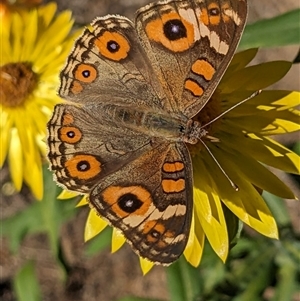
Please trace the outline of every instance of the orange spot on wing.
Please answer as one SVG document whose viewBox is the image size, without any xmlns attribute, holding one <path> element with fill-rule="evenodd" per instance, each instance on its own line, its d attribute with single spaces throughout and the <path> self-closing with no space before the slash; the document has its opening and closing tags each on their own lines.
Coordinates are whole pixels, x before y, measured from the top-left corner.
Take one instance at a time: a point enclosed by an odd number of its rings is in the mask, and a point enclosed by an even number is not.
<svg viewBox="0 0 300 301">
<path fill-rule="evenodd" d="M 78 94 L 83 91 L 83 86 L 78 82 L 80 81 L 74 80 L 71 86 L 71 92 L 74 94 Z"/>
<path fill-rule="evenodd" d="M 174 180 L 172 179 L 166 179 L 162 180 L 162 187 L 164 192 L 169 193 L 177 193 L 183 191 L 185 188 L 185 180 L 183 179 Z"/>
<path fill-rule="evenodd" d="M 114 61 L 119 61 L 126 58 L 127 57 L 130 50 L 130 45 L 128 40 L 122 35 L 116 32 L 113 32 L 105 31 L 101 36 L 96 39 L 95 40 L 95 44 L 98 49 L 100 54 L 105 57 Z M 113 42 L 118 46 L 115 51 L 111 51 L 109 48 L 108 43 L 111 43 L 109 42 Z"/>
<path fill-rule="evenodd" d="M 69 125 L 73 123 L 74 121 L 74 119 L 72 115 L 70 114 L 65 114 L 64 116 L 63 114 L 62 120 L 62 124 L 65 125 Z"/>
<path fill-rule="evenodd" d="M 147 239 L 147 242 L 152 243 L 157 243 L 158 248 L 165 248 L 168 244 L 163 240 L 166 238 L 171 238 L 175 236 L 174 232 L 168 230 L 167 231 L 165 226 L 157 220 L 150 220 L 145 223 L 142 233 L 146 235 Z"/>
<path fill-rule="evenodd" d="M 73 144 L 77 143 L 81 139 L 82 135 L 81 131 L 78 128 L 74 127 L 70 127 L 66 126 L 68 127 L 63 127 L 59 129 L 59 137 L 61 141 L 66 143 Z"/>
<path fill-rule="evenodd" d="M 176 161 L 178 162 L 168 163 L 164 163 L 163 168 L 163 170 L 164 172 L 173 173 L 181 171 L 184 169 L 184 164 L 182 162 Z"/>
<path fill-rule="evenodd" d="M 98 161 L 94 156 L 90 155 L 77 155 L 72 158 L 68 160 L 65 162 L 65 166 L 67 170 L 71 177 L 77 178 L 83 180 L 88 180 L 93 178 L 99 174 L 100 174 L 101 170 L 101 162 Z"/>
<path fill-rule="evenodd" d="M 206 80 L 210 81 L 215 73 L 215 68 L 208 62 L 202 59 L 198 59 L 192 66 L 192 70 L 195 74 L 200 75 L 202 75 Z"/>
<path fill-rule="evenodd" d="M 204 92 L 203 88 L 196 82 L 190 79 L 187 79 L 185 82 L 185 89 L 189 90 L 194 96 L 201 96 Z"/>
<path fill-rule="evenodd" d="M 231 7 L 229 3 L 226 3 L 222 5 L 222 18 L 223 22 L 227 23 L 232 19 L 227 15 L 226 15 L 225 11 L 231 8 Z"/>
<path fill-rule="evenodd" d="M 206 25 L 206 26 L 211 25 L 219 25 L 219 24 L 221 20 L 221 13 L 220 8 L 218 4 L 214 2 L 213 2 L 208 5 L 208 8 L 204 8 L 201 10 L 200 21 Z M 211 13 L 214 11 L 217 13 L 215 15 Z"/>
</svg>

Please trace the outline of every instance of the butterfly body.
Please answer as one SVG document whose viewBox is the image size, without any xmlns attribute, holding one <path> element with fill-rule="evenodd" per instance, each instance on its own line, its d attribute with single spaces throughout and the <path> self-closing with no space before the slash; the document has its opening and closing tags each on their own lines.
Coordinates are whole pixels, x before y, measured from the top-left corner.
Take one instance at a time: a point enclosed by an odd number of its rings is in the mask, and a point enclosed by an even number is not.
<svg viewBox="0 0 300 301">
<path fill-rule="evenodd" d="M 247 11 L 246 0 L 168 0 L 148 5 L 137 12 L 135 23 L 122 16 L 108 16 L 96 19 L 92 24 L 92 30 L 86 29 L 76 42 L 61 75 L 59 94 L 70 102 L 57 105 L 48 126 L 48 157 L 57 182 L 67 189 L 88 194 L 91 206 L 112 225 L 120 229 L 136 253 L 156 263 L 170 264 L 181 255 L 187 243 L 191 224 L 193 203 L 193 171 L 191 158 L 186 144 L 194 144 L 207 133 L 200 123 L 192 119 L 206 104 L 230 61 L 237 46 L 245 23 Z"/>
</svg>

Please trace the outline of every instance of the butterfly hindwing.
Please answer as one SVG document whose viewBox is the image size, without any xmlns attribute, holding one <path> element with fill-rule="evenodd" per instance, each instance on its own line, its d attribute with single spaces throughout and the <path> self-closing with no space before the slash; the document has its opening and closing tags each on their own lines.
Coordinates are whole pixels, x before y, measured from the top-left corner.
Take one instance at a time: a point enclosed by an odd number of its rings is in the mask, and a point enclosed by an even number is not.
<svg viewBox="0 0 300 301">
<path fill-rule="evenodd" d="M 67 189 L 79 192 L 88 193 L 92 187 L 104 177 L 119 169 L 125 164 L 151 148 L 149 138 L 143 135 L 139 135 L 124 127 L 120 128 L 113 122 L 109 122 L 109 118 L 106 118 L 105 114 L 101 114 L 101 110 L 98 111 L 88 107 L 80 107 L 70 104 L 60 104 L 55 107 L 53 115 L 48 124 L 48 156 L 50 163 L 50 168 L 54 172 L 57 182 Z"/>
<path fill-rule="evenodd" d="M 92 189 L 89 201 L 99 214 L 109 221 L 112 225 L 120 229 L 133 248 L 139 255 L 157 263 L 169 264 L 178 258 L 182 253 L 186 245 L 190 228 L 192 209 L 192 193 L 191 162 L 187 148 L 183 143 L 173 144 L 162 144 L 141 155 L 138 159 L 131 162 L 115 173 L 105 178 Z"/>
</svg>

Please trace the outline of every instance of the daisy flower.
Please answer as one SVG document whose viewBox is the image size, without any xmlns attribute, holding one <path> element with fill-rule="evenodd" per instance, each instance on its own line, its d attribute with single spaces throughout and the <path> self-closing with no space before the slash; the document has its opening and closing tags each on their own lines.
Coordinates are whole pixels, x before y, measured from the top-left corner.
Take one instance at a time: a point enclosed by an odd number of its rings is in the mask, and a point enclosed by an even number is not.
<svg viewBox="0 0 300 301">
<path fill-rule="evenodd" d="M 300 92 L 266 90 L 244 102 L 250 95 L 276 82 L 284 76 L 291 67 L 291 63 L 282 61 L 265 63 L 259 65 L 247 66 L 255 56 L 257 51 L 253 49 L 236 54 L 215 92 L 207 104 L 195 118 L 203 124 L 208 133 L 203 142 L 189 147 L 192 157 L 194 173 L 194 208 L 192 224 L 188 243 L 183 255 L 194 266 L 199 266 L 206 238 L 220 258 L 225 261 L 228 255 L 231 240 L 235 233 L 231 226 L 237 218 L 265 236 L 272 238 L 278 238 L 276 222 L 260 193 L 264 190 L 280 197 L 291 199 L 295 198 L 291 190 L 273 174 L 269 170 L 266 166 L 271 166 L 290 173 L 299 173 L 299 157 L 294 153 L 274 140 L 270 136 L 294 132 L 299 130 L 299 112 L 296 108 L 299 103 Z M 87 219 L 85 231 L 85 241 L 99 234 L 108 224 L 98 216 L 95 211 L 91 210 Z M 119 231 L 114 229 L 112 239 L 112 252 L 118 250 L 126 240 Z M 154 264 L 141 258 L 140 263 L 144 273 L 148 272 Z M 63 193 L 62 198 L 72 197 L 73 193 Z M 78 205 L 84 205 L 88 203 L 85 197 Z M 242 103 L 233 109 L 238 103 Z M 228 110 L 227 114 L 221 115 Z"/>
<path fill-rule="evenodd" d="M 8 26 L 11 13 L 15 12 L 19 12 L 21 14 L 27 10 L 25 9 L 32 8 L 39 5 L 42 1 L 43 0 L 1 0 L 0 5 L 0 19 L 2 23 L 2 26 Z M 8 22 L 7 24 L 4 22 Z"/>
<path fill-rule="evenodd" d="M 22 10 L 22 13 L 12 12 L 7 16 L 1 15 L 1 29 L 0 94 L 1 119 L 0 124 L 0 160 L 1 168 L 7 159 L 12 180 L 17 190 L 21 189 L 23 182 L 27 184 L 36 198 L 41 199 L 43 195 L 42 160 L 46 152 L 46 146 L 42 140 L 45 136 L 46 124 L 55 104 L 61 101 L 56 92 L 58 84 L 58 74 L 73 43 L 74 35 L 69 35 L 73 22 L 71 18 L 71 12 L 67 11 L 55 16 L 57 6 L 52 3 L 29 10 Z"/>
</svg>

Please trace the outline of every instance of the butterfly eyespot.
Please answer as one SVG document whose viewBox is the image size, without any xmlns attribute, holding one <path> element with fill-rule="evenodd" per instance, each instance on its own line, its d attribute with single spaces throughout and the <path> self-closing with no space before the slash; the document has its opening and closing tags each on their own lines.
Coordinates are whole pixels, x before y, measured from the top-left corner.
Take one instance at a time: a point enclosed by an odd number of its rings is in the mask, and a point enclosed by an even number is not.
<svg viewBox="0 0 300 301">
<path fill-rule="evenodd" d="M 75 78 L 80 81 L 82 82 L 89 83 L 93 82 L 97 77 L 97 71 L 94 66 L 93 66 L 86 64 L 79 64 L 76 69 L 75 72 Z"/>
<path fill-rule="evenodd" d="M 152 203 L 152 199 L 150 193 L 144 188 L 140 186 L 130 186 L 126 187 L 118 186 L 110 186 L 103 191 L 101 195 L 103 203 L 107 204 L 106 206 L 110 208 L 114 213 L 120 217 L 126 217 L 130 214 L 137 216 L 144 216 L 149 209 Z"/>
<path fill-rule="evenodd" d="M 111 53 L 115 53 L 116 52 L 120 49 L 120 45 L 115 41 L 111 40 L 112 41 L 108 41 L 107 44 L 107 48 Z"/>
<path fill-rule="evenodd" d="M 82 136 L 82 134 L 80 130 L 78 128 L 74 127 L 63 127 L 59 129 L 59 137 L 61 141 L 69 144 L 73 144 L 77 143 L 81 140 Z"/>
<path fill-rule="evenodd" d="M 195 40 L 195 35 L 194 28 L 193 24 L 186 19 L 182 18 L 177 12 L 171 12 L 169 13 L 162 14 L 160 18 L 157 18 L 151 21 L 146 25 L 145 30 L 148 38 L 153 41 L 159 43 L 163 46 L 168 49 L 172 52 L 182 52 L 188 50 L 194 44 Z"/>
<path fill-rule="evenodd" d="M 126 194 L 121 196 L 118 200 L 118 204 L 120 208 L 124 211 L 128 213 L 132 213 L 139 209 L 140 209 L 143 204 L 143 203 L 136 195 L 129 193 Z"/>
<path fill-rule="evenodd" d="M 220 10 L 217 8 L 213 8 L 209 9 L 209 15 L 212 16 L 216 16 L 220 15 Z"/>
<path fill-rule="evenodd" d="M 90 75 L 91 74 L 89 70 L 85 70 L 82 72 L 82 76 L 86 78 L 88 78 Z"/>
<path fill-rule="evenodd" d="M 81 179 L 82 180 L 88 180 L 95 177 L 96 176 L 101 172 L 101 162 L 95 157 L 91 155 L 77 155 L 72 158 L 68 160 L 65 162 L 65 166 L 70 176 Z"/>
<path fill-rule="evenodd" d="M 182 38 L 186 38 L 187 36 L 187 31 L 184 25 L 181 20 L 175 19 L 174 20 L 170 20 L 165 23 L 163 27 L 164 33 L 164 34 L 169 40 L 174 41 Z"/>
<path fill-rule="evenodd" d="M 105 57 L 114 61 L 119 61 L 126 58 L 127 57 L 130 50 L 130 45 L 126 38 L 122 35 L 120 33 L 116 32 L 105 31 L 101 36 L 97 37 L 94 41 L 95 46 L 97 47 L 100 54 Z"/>
<path fill-rule="evenodd" d="M 91 167 L 88 161 L 83 160 L 83 161 L 78 162 L 77 165 L 77 170 L 83 172 L 90 170 Z"/>
<path fill-rule="evenodd" d="M 69 131 L 67 134 L 68 137 L 70 138 L 74 138 L 75 136 L 75 135 L 74 131 Z"/>
<path fill-rule="evenodd" d="M 161 233 L 155 230 L 153 230 L 148 233 L 148 234 L 152 236 L 154 238 L 158 240 L 161 236 Z"/>
</svg>

